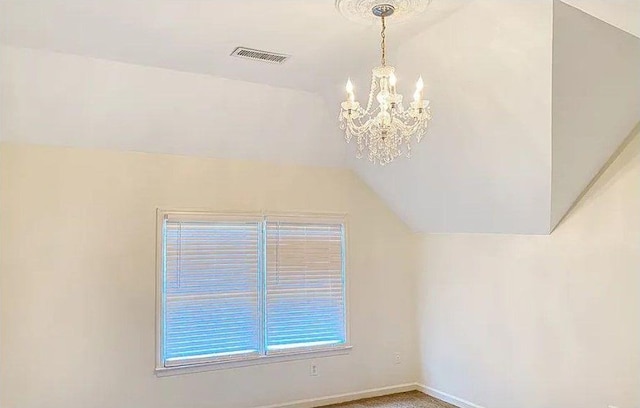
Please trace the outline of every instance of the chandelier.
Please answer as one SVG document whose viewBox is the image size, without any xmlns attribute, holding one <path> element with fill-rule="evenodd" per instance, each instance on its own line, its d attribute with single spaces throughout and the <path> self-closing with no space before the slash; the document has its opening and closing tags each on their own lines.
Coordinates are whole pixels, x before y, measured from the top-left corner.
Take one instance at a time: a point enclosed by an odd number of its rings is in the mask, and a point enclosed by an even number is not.
<svg viewBox="0 0 640 408">
<path fill-rule="evenodd" d="M 431 116 L 429 101 L 423 99 L 424 83 L 421 76 L 417 82 L 413 100 L 405 110 L 403 103 L 403 96 L 396 91 L 397 80 L 394 67 L 386 65 L 386 44 L 385 40 L 386 18 L 394 14 L 395 8 L 392 4 L 379 4 L 372 8 L 373 14 L 381 19 L 381 65 L 372 69 L 371 86 L 367 104 L 364 108 L 355 100 L 354 87 L 350 79 L 346 83 L 347 99 L 342 103 L 339 117 L 340 127 L 345 133 L 345 138 L 348 143 L 354 138 L 357 144 L 357 157 L 361 158 L 366 154 L 371 162 L 385 165 L 402 155 L 411 156 L 412 143 L 419 142 L 426 132 Z"/>
</svg>

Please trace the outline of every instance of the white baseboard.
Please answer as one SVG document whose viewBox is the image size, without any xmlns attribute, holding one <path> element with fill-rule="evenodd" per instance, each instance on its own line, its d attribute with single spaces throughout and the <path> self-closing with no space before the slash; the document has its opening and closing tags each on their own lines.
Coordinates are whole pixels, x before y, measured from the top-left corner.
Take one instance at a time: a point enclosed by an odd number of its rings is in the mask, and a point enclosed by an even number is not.
<svg viewBox="0 0 640 408">
<path fill-rule="evenodd" d="M 257 407 L 255 408 L 312 408 L 321 407 L 326 405 L 337 404 L 367 398 L 372 398 L 397 393 L 412 391 L 418 391 L 456 406 L 460 408 L 484 408 L 484 407 L 427 386 L 419 383 L 408 383 L 392 386 L 384 387 L 349 393 L 317 398 L 300 400 L 286 403 Z"/>
<path fill-rule="evenodd" d="M 484 408 L 484 407 L 454 396 L 427 386 L 420 384 L 415 384 L 416 388 L 415 389 L 433 397 L 441 400 L 448 403 L 455 405 L 460 408 Z"/>
<path fill-rule="evenodd" d="M 418 384 L 412 383 L 398 385 L 372 389 L 356 392 L 311 399 L 300 400 L 287 403 L 258 407 L 256 408 L 311 408 L 320 407 L 326 405 L 335 404 L 357 400 L 365 398 L 371 398 L 391 394 L 418 390 L 417 385 Z"/>
</svg>

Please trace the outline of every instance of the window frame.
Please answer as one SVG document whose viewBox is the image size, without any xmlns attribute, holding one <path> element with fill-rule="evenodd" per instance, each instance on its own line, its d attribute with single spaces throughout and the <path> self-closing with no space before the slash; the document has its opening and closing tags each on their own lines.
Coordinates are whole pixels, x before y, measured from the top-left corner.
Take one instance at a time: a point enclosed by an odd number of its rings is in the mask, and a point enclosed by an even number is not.
<svg viewBox="0 0 640 408">
<path fill-rule="evenodd" d="M 163 376 L 272 363 L 349 354 L 352 348 L 350 340 L 349 287 L 348 258 L 348 220 L 346 214 L 330 213 L 292 213 L 254 212 L 227 212 L 196 210 L 174 210 L 157 208 L 156 213 L 156 356 L 155 372 L 157 376 Z M 341 224 L 343 228 L 342 270 L 343 276 L 344 326 L 345 343 L 305 347 L 299 347 L 288 350 L 267 351 L 264 336 L 266 294 L 264 284 L 258 290 L 260 309 L 260 317 L 258 327 L 260 334 L 259 354 L 248 355 L 207 357 L 193 357 L 193 363 L 168 364 L 164 357 L 164 286 L 165 282 L 164 247 L 164 219 L 183 219 L 187 221 L 210 221 L 222 220 L 260 222 L 259 227 L 262 231 L 259 238 L 258 280 L 263 283 L 266 272 L 266 247 L 265 230 L 267 222 L 292 222 L 320 224 L 325 223 Z"/>
</svg>

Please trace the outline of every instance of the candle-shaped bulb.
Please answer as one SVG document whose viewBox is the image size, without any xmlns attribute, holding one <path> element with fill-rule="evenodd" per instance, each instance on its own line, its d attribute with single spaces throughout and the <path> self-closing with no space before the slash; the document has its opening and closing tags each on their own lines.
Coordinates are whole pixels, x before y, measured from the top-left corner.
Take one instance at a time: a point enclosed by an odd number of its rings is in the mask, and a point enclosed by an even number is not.
<svg viewBox="0 0 640 408">
<path fill-rule="evenodd" d="M 389 77 L 389 83 L 391 87 L 395 87 L 397 82 L 397 79 L 394 73 L 392 72 Z"/>
<path fill-rule="evenodd" d="M 422 91 L 424 87 L 424 82 L 421 76 L 420 76 L 416 84 L 416 87 L 417 91 Z"/>
<path fill-rule="evenodd" d="M 355 100 L 354 92 L 354 88 L 350 78 L 349 78 L 346 85 L 347 97 L 348 101 L 353 103 Z"/>
<path fill-rule="evenodd" d="M 354 89 L 353 85 L 350 79 L 351 78 L 349 78 L 346 85 L 346 91 L 348 94 L 352 94 Z"/>
<path fill-rule="evenodd" d="M 418 90 L 416 90 L 413 96 L 415 102 L 419 102 L 421 99 L 421 92 Z"/>
</svg>

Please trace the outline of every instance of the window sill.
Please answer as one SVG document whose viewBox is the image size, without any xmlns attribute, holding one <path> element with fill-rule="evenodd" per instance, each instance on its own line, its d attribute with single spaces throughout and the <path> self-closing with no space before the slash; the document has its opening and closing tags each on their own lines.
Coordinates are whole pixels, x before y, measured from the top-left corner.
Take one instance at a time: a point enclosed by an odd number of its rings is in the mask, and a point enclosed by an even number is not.
<svg viewBox="0 0 640 408">
<path fill-rule="evenodd" d="M 257 365 L 268 364 L 308 359 L 345 355 L 350 353 L 352 346 L 346 345 L 343 346 L 319 350 L 305 350 L 282 352 L 270 355 L 255 357 L 239 360 L 220 361 L 194 364 L 174 367 L 159 367 L 155 369 L 156 376 L 161 377 L 195 373 L 218 370 L 245 367 Z"/>
</svg>

